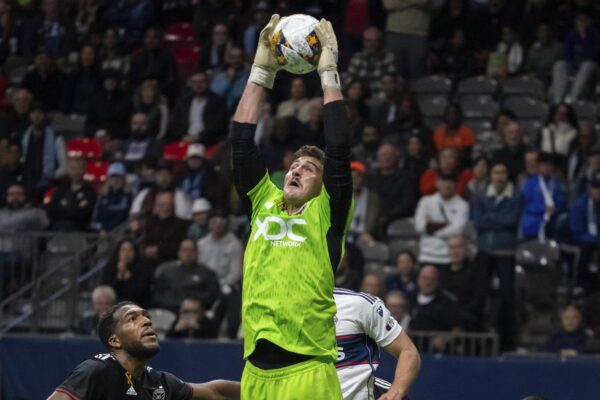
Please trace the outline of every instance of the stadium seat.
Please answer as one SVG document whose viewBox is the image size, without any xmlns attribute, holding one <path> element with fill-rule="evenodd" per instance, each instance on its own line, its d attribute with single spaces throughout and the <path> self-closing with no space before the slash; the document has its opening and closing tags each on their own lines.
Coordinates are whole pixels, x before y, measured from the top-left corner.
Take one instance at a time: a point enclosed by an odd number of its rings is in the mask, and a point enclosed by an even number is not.
<svg viewBox="0 0 600 400">
<path fill-rule="evenodd" d="M 548 105 L 544 102 L 531 97 L 524 96 L 522 97 L 511 97 L 504 102 L 504 106 L 515 113 L 519 119 L 532 119 L 540 121 L 545 121 L 548 114 Z"/>
<path fill-rule="evenodd" d="M 423 117 L 423 121 L 426 126 L 430 129 L 435 129 L 443 120 L 443 114 L 446 107 L 448 103 L 447 99 L 443 97 L 425 97 L 421 98 L 417 98 L 418 105 Z"/>
<path fill-rule="evenodd" d="M 516 263 L 525 269 L 549 269 L 558 267 L 560 262 L 560 250 L 558 244 L 552 240 L 543 241 L 533 240 L 520 244 L 515 251 Z"/>
<path fill-rule="evenodd" d="M 52 126 L 57 133 L 65 137 L 65 139 L 81 137 L 84 132 L 86 118 L 84 117 L 86 116 L 71 114 L 68 115 L 60 113 L 53 113 L 49 116 Z"/>
<path fill-rule="evenodd" d="M 391 264 L 395 265 L 398 254 L 403 250 L 408 250 L 412 252 L 416 256 L 418 256 L 419 250 L 419 241 L 416 239 L 392 239 L 388 245 L 390 250 L 391 260 Z"/>
<path fill-rule="evenodd" d="M 587 101 L 580 100 L 575 102 L 571 105 L 579 121 L 584 121 L 595 122 L 597 118 L 597 114 L 598 110 L 595 104 Z"/>
<path fill-rule="evenodd" d="M 417 239 L 421 236 L 415 231 L 414 224 L 414 218 L 404 218 L 397 220 L 393 221 L 388 225 L 387 230 L 387 236 L 391 239 Z"/>
<path fill-rule="evenodd" d="M 194 43 L 195 39 L 195 35 L 193 25 L 189 23 L 177 23 L 171 25 L 167 27 L 164 38 L 168 45 L 173 43 L 177 44 L 182 43 Z"/>
<path fill-rule="evenodd" d="M 522 127 L 524 132 L 525 139 L 529 144 L 534 145 L 537 141 L 543 126 L 543 123 L 538 120 L 534 119 L 529 120 L 525 119 L 520 121 Z"/>
<path fill-rule="evenodd" d="M 452 90 L 452 81 L 448 78 L 437 75 L 433 75 L 429 76 L 423 77 L 412 82 L 410 87 L 411 91 L 417 98 L 438 97 L 449 97 Z"/>
<path fill-rule="evenodd" d="M 498 112 L 500 108 L 496 101 L 487 96 L 480 97 L 469 97 L 460 100 L 460 105 L 462 109 L 464 118 L 467 119 L 476 119 L 480 120 L 482 119 L 489 120 L 493 119 Z"/>
<path fill-rule="evenodd" d="M 375 262 L 384 265 L 389 262 L 390 255 L 389 248 L 385 243 L 376 241 L 371 243 L 359 242 L 357 244 L 360 249 L 361 249 L 365 262 Z"/>
<path fill-rule="evenodd" d="M 457 92 L 458 96 L 462 99 L 472 97 L 478 97 L 487 96 L 491 98 L 495 96 L 498 90 L 498 85 L 497 81 L 485 76 L 477 76 L 475 77 L 467 78 L 459 82 Z"/>
<path fill-rule="evenodd" d="M 543 99 L 544 95 L 544 84 L 538 79 L 528 75 L 523 75 L 518 77 L 506 78 L 502 83 L 502 98 L 505 100 L 512 96 L 521 96 L 525 95 L 531 97 L 539 99 Z"/>
<path fill-rule="evenodd" d="M 101 161 L 88 160 L 86 164 L 86 171 L 84 176 L 84 180 L 89 183 L 94 187 L 97 192 L 99 192 L 103 184 L 106 180 L 108 175 L 109 162 Z"/>
<path fill-rule="evenodd" d="M 148 311 L 151 317 L 153 327 L 157 335 L 160 339 L 164 339 L 167 333 L 177 318 L 177 315 L 171 311 L 166 309 L 156 308 L 154 309 L 149 309 Z"/>
<path fill-rule="evenodd" d="M 27 65 L 24 65 L 17 67 L 12 70 L 9 75 L 8 80 L 10 86 L 20 86 L 29 70 L 29 66 Z"/>
<path fill-rule="evenodd" d="M 184 161 L 187 151 L 188 143 L 181 141 L 175 142 L 168 143 L 164 146 L 163 153 L 163 159 L 171 161 Z"/>
<path fill-rule="evenodd" d="M 197 69 L 199 63 L 200 57 L 200 49 L 198 46 L 188 45 L 183 45 L 170 49 L 173 55 L 177 64 L 179 73 L 182 79 L 186 79 L 194 73 Z"/>
<path fill-rule="evenodd" d="M 488 119 L 464 119 L 464 124 L 470 128 L 478 135 L 483 134 L 481 133 L 492 131 L 492 121 Z"/>
<path fill-rule="evenodd" d="M 51 187 L 47 189 L 46 189 L 43 195 L 43 204 L 47 205 L 48 204 L 50 203 L 51 199 L 57 188 L 55 187 Z"/>
<path fill-rule="evenodd" d="M 102 158 L 103 154 L 103 147 L 101 143 L 97 139 L 91 138 L 83 138 L 79 139 L 73 139 L 67 142 L 67 153 L 70 155 L 81 156 L 89 160 L 98 160 Z"/>
</svg>

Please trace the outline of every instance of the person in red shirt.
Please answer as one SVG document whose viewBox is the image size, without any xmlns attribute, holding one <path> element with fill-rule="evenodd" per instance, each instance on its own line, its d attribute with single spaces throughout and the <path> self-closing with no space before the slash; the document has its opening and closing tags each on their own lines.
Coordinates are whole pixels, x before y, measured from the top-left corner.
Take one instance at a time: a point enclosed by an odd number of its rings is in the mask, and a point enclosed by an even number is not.
<svg viewBox="0 0 600 400">
<path fill-rule="evenodd" d="M 462 151 L 464 159 L 469 159 L 470 152 L 475 143 L 475 135 L 472 129 L 466 126 L 462 122 L 462 111 L 459 105 L 455 103 L 450 103 L 446 108 L 444 114 L 444 123 L 435 130 L 433 138 L 436 148 L 438 152 L 447 147 L 455 148 Z"/>
<path fill-rule="evenodd" d="M 472 171 L 468 170 L 461 170 L 459 159 L 459 151 L 455 148 L 451 147 L 441 148 L 438 157 L 437 167 L 428 169 L 420 176 L 419 190 L 421 196 L 429 195 L 437 192 L 436 181 L 439 174 L 446 175 L 454 175 L 457 177 L 456 184 L 456 193 L 464 197 L 465 191 L 469 182 L 473 177 Z"/>
</svg>

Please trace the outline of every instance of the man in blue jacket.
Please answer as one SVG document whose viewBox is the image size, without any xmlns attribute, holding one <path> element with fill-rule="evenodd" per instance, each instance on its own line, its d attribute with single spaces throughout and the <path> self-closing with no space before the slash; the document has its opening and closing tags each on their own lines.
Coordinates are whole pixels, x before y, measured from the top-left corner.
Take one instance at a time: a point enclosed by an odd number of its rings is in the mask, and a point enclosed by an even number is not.
<svg viewBox="0 0 600 400">
<path fill-rule="evenodd" d="M 569 210 L 569 225 L 573 241 L 581 247 L 581 254 L 579 268 L 579 281 L 586 284 L 587 289 L 593 289 L 598 287 L 598 278 L 594 279 L 591 275 L 591 271 L 597 271 L 600 266 L 600 236 L 599 232 L 600 226 L 600 172 L 597 172 L 590 176 L 588 191 L 579 196 L 571 206 Z"/>
</svg>

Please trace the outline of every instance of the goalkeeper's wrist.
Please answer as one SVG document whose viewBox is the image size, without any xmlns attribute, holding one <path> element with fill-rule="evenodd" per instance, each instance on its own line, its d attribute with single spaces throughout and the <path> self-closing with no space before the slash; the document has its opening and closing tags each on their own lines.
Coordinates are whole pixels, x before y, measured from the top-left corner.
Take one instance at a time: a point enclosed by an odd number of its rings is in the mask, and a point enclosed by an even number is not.
<svg viewBox="0 0 600 400">
<path fill-rule="evenodd" d="M 250 72 L 249 81 L 267 89 L 272 89 L 276 75 L 276 71 L 274 71 L 264 66 L 256 64 L 253 64 Z"/>
<path fill-rule="evenodd" d="M 335 88 L 340 89 L 341 85 L 339 75 L 337 69 L 333 70 L 326 70 L 319 73 L 321 80 L 321 84 L 323 91 L 327 88 Z"/>
</svg>

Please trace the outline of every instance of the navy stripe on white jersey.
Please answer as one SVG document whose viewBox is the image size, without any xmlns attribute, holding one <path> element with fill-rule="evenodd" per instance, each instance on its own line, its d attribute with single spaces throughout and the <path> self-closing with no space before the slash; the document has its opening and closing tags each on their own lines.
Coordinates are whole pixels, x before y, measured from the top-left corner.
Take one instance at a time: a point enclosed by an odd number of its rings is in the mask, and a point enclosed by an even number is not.
<svg viewBox="0 0 600 400">
<path fill-rule="evenodd" d="M 334 288 L 334 289 L 333 293 L 339 295 L 346 295 L 359 296 L 363 298 L 369 302 L 371 304 L 373 304 L 378 300 L 377 297 L 373 296 L 363 292 L 357 292 L 347 289 L 338 288 Z"/>
</svg>

